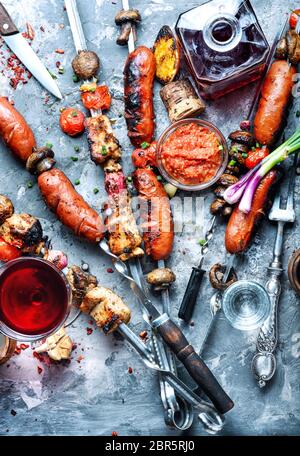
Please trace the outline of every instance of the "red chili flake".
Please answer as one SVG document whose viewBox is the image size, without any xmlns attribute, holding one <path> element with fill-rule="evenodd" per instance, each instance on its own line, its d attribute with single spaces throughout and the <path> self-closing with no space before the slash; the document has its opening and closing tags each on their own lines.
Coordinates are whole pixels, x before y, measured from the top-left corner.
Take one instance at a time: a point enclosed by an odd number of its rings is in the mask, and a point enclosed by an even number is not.
<svg viewBox="0 0 300 456">
<path fill-rule="evenodd" d="M 33 356 L 41 362 L 43 362 L 44 358 L 41 354 L 36 352 L 35 350 L 33 353 Z"/>
<path fill-rule="evenodd" d="M 84 359 L 84 356 L 80 355 L 79 355 L 76 361 L 79 363 Z"/>
<path fill-rule="evenodd" d="M 37 366 L 37 370 L 39 375 L 43 372 L 43 369 L 39 366 Z"/>
<path fill-rule="evenodd" d="M 56 65 L 57 69 L 58 68 L 61 66 L 61 62 L 59 61 L 57 61 L 55 65 Z"/>
<path fill-rule="evenodd" d="M 128 373 L 131 374 L 133 373 L 133 371 L 132 367 L 128 367 Z"/>
<path fill-rule="evenodd" d="M 118 436 L 118 433 L 115 431 L 113 431 L 111 435 L 114 436 Z"/>
<path fill-rule="evenodd" d="M 66 52 L 62 49 L 57 49 L 56 48 L 55 53 L 59 54 L 63 54 Z"/>
<path fill-rule="evenodd" d="M 11 412 L 10 412 L 12 416 L 16 416 L 17 414 L 17 412 L 16 411 L 12 409 Z"/>
<path fill-rule="evenodd" d="M 91 335 L 93 333 L 93 329 L 88 327 L 86 328 L 87 334 L 87 335 Z"/>
<path fill-rule="evenodd" d="M 27 34 L 29 39 L 32 40 L 34 39 L 35 35 L 34 29 L 32 28 L 31 24 L 27 22 L 26 24 L 27 28 Z"/>
<path fill-rule="evenodd" d="M 109 273 L 113 273 L 115 271 L 111 268 L 107 268 L 107 272 Z"/>
<path fill-rule="evenodd" d="M 21 350 L 25 350 L 30 347 L 29 346 L 28 344 L 21 343 L 23 344 L 20 344 L 20 345 Z"/>
<path fill-rule="evenodd" d="M 146 339 L 148 335 L 147 331 L 142 331 L 139 335 L 140 338 L 142 339 Z"/>
<path fill-rule="evenodd" d="M 20 346 L 16 346 L 14 353 L 14 354 L 19 355 L 21 352 L 21 347 Z"/>
</svg>

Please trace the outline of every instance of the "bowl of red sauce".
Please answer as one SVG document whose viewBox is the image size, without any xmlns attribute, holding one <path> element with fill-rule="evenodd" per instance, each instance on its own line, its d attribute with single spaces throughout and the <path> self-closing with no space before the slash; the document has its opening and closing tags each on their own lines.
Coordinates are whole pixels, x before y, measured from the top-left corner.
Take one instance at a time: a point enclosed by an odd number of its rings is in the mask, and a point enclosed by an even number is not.
<svg viewBox="0 0 300 456">
<path fill-rule="evenodd" d="M 180 189 L 190 191 L 197 191 L 206 189 L 214 185 L 218 180 L 225 170 L 228 160 L 228 150 L 225 138 L 221 132 L 211 123 L 203 120 L 193 118 L 178 121 L 167 128 L 160 138 L 157 146 L 156 157 L 157 164 L 161 174 L 168 182 Z"/>
</svg>

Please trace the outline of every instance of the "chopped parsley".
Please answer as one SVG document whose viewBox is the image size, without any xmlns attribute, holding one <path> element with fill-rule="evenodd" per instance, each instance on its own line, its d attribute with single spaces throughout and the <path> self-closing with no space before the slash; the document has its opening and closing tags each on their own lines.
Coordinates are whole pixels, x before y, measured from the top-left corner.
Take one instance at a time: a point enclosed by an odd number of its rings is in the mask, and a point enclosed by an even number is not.
<svg viewBox="0 0 300 456">
<path fill-rule="evenodd" d="M 78 179 L 76 179 L 74 183 L 76 185 L 80 185 L 80 180 Z"/>
<path fill-rule="evenodd" d="M 94 194 L 98 194 L 99 193 L 99 189 L 98 188 L 94 188 L 93 191 Z"/>
<path fill-rule="evenodd" d="M 103 145 L 102 148 L 101 152 L 102 156 L 106 156 L 108 152 L 107 153 L 107 149 L 105 145 Z"/>
<path fill-rule="evenodd" d="M 70 157 L 73 162 L 77 162 L 78 161 L 78 157 L 74 156 L 72 156 Z"/>
<path fill-rule="evenodd" d="M 141 148 L 144 149 L 148 148 L 150 145 L 148 142 L 144 142 L 141 144 Z"/>
</svg>

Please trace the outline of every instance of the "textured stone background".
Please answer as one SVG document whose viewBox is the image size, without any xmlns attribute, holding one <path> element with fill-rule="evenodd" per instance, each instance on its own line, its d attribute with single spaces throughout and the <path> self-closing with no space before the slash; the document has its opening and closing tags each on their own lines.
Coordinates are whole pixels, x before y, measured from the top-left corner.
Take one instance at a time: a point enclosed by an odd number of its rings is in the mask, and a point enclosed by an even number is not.
<svg viewBox="0 0 300 456">
<path fill-rule="evenodd" d="M 30 348 L 0 368 L 0 434 L 19 435 L 110 435 L 113 430 L 122 435 L 173 435 L 177 434 L 165 426 L 156 376 L 146 370 L 136 354 L 123 342 L 95 331 L 88 337 L 86 333 L 87 319 L 82 315 L 68 332 L 79 346 L 69 366 L 45 366 L 41 376 L 37 371 L 38 362 L 33 357 Z M 299 299 L 290 288 L 284 272 L 283 293 L 280 306 L 280 346 L 278 352 L 278 370 L 270 386 L 263 390 L 258 389 L 250 371 L 250 364 L 255 348 L 256 333 L 246 333 L 233 330 L 221 314 L 203 356 L 235 401 L 235 408 L 228 416 L 222 435 L 299 435 L 300 426 L 299 376 L 300 372 L 299 346 L 300 334 Z M 59 59 L 66 68 L 66 74 L 58 76 L 58 81 L 65 98 L 61 104 L 52 99 L 45 105 L 46 94 L 34 79 L 14 93 L 3 76 L 0 80 L 0 91 L 14 97 L 17 108 L 24 114 L 34 131 L 39 144 L 53 143 L 59 165 L 73 181 L 79 178 L 81 182 L 78 190 L 98 210 L 104 198 L 104 191 L 94 196 L 93 187 L 102 187 L 102 174 L 89 159 L 85 138 L 72 139 L 62 134 L 58 126 L 59 107 L 79 104 L 78 86 L 73 83 L 70 62 L 74 55 L 72 38 L 62 0 L 4 0 L 5 4 L 22 31 L 28 20 L 37 32 L 33 47 L 51 71 L 56 72 L 55 63 Z M 36 185 L 31 189 L 27 188 L 28 174 L 1 144 L 0 165 L 0 191 L 12 198 L 18 211 L 26 211 L 40 217 L 45 231 L 51 237 L 54 246 L 68 251 L 70 262 L 87 261 L 103 285 L 110 286 L 126 299 L 133 312 L 131 327 L 138 332 L 145 328 L 139 309 L 126 283 L 115 274 L 106 273 L 110 264 L 99 251 L 75 238 L 60 224 L 44 205 Z M 115 129 L 124 149 L 124 165 L 127 172 L 131 170 L 130 154 L 132 149 L 127 139 L 122 112 L 122 71 L 127 51 L 115 45 L 117 31 L 113 21 L 121 3 L 104 0 L 78 0 L 84 28 L 89 47 L 99 52 L 102 62 L 101 81 L 106 81 L 112 90 L 114 100 L 110 116 L 118 118 Z M 176 238 L 174 253 L 169 263 L 179 277 L 172 291 L 172 313 L 175 318 L 192 266 L 197 263 L 200 248 L 196 243 L 207 220 L 210 195 L 205 195 L 204 221 L 196 229 L 196 233 L 189 233 L 187 226 Z M 185 1 L 152 0 L 148 1 L 138 0 L 130 4 L 142 11 L 143 21 L 138 33 L 139 43 L 151 46 L 160 27 L 165 24 L 174 26 L 178 15 L 188 7 Z M 250 86 L 208 106 L 205 118 L 216 123 L 225 135 L 238 126 L 240 119 L 246 116 L 255 88 Z M 266 276 L 266 268 L 271 259 L 275 229 L 266 221 L 239 268 L 240 278 L 251 277 L 264 284 Z M 298 6 L 296 1 L 267 0 L 263 1 L 253 0 L 254 7 L 269 40 L 273 39 L 285 12 Z M 196 348 L 200 348 L 210 317 L 208 303 L 212 293 L 207 278 L 195 314 L 195 326 L 184 328 Z M 297 189 L 297 221 L 292 229 L 287 230 L 285 240 L 285 266 L 292 252 L 300 244 L 299 225 L 299 183 Z M 207 268 L 217 261 L 224 261 L 224 226 L 218 226 L 210 253 L 205 261 Z M 155 99 L 158 136 L 169 123 L 157 92 Z M 70 160 L 74 145 L 80 145 L 79 161 L 74 163 Z M 205 434 L 196 419 L 189 435 Z M 297 108 L 295 103 L 290 122 L 292 130 Z M 66 49 L 63 56 L 53 53 L 56 48 Z M 189 7 L 200 5 L 200 1 L 189 1 Z M 80 364 L 75 361 L 81 353 L 84 357 Z M 130 365 L 133 369 L 132 376 L 126 371 Z M 11 415 L 12 408 L 18 413 L 15 417 Z M 41 24 L 46 32 L 40 31 Z"/>
</svg>

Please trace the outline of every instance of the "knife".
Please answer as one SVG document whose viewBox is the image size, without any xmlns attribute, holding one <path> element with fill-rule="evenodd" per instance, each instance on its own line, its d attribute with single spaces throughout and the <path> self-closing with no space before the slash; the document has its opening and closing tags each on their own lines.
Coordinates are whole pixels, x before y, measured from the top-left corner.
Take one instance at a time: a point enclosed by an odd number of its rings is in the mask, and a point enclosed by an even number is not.
<svg viewBox="0 0 300 456">
<path fill-rule="evenodd" d="M 44 65 L 14 24 L 10 16 L 0 1 L 0 34 L 11 50 L 39 82 L 51 93 L 58 99 L 62 99 L 62 96 L 58 86 Z"/>
</svg>

